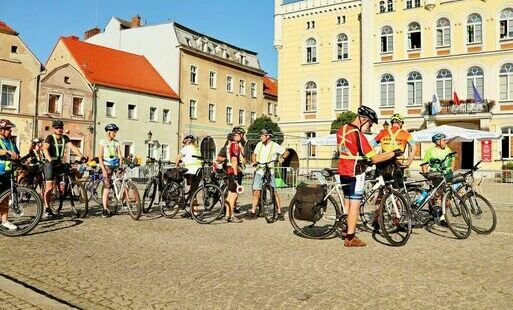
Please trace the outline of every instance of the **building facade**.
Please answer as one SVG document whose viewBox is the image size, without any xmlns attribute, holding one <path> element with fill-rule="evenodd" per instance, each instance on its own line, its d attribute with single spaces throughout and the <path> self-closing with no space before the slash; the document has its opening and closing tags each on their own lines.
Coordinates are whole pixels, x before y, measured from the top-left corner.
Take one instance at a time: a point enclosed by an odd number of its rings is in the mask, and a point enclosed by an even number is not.
<svg viewBox="0 0 513 310">
<path fill-rule="evenodd" d="M 360 16 L 360 34 L 362 39 L 361 50 L 361 59 L 352 59 L 361 74 L 361 103 L 371 106 L 377 111 L 381 121 L 386 120 L 395 111 L 406 116 L 405 127 L 412 131 L 445 124 L 461 127 L 504 133 L 503 141 L 492 141 L 492 160 L 483 164 L 484 168 L 499 168 L 503 161 L 513 159 L 510 121 L 513 109 L 511 76 L 513 68 L 513 20 L 513 2 L 506 0 L 487 1 L 483 0 L 428 0 L 424 1 L 412 0 L 360 1 L 335 0 L 327 1 L 305 0 L 287 4 L 277 1 L 276 43 L 281 63 L 279 80 L 290 78 L 288 59 L 299 56 L 288 56 L 292 51 L 286 52 L 286 44 L 290 38 L 298 38 L 294 31 L 301 26 L 299 22 L 315 22 L 319 32 L 325 22 L 333 23 L 333 17 L 325 21 L 324 17 L 340 12 L 339 7 L 354 8 Z M 456 166 L 468 169 L 481 158 L 481 142 L 451 143 L 452 148 L 461 153 Z M 289 106 L 294 106 L 297 100 L 280 87 L 281 106 L 285 109 Z M 441 102 L 441 110 L 434 115 L 430 106 L 435 96 Z M 430 144 L 420 146 L 417 158 L 420 158 Z M 332 35 L 333 31 L 322 31 L 324 37 Z M 331 51 L 330 45 L 324 44 L 324 50 Z M 322 74 L 328 74 L 329 70 L 321 70 Z M 293 23 L 299 23 L 298 27 L 293 27 Z"/>
<path fill-rule="evenodd" d="M 37 93 L 38 83 L 42 69 L 40 62 L 21 39 L 18 33 L 0 20 L 0 118 L 6 118 L 11 120 L 16 126 L 13 132 L 21 153 L 26 155 L 32 139 L 36 132 L 35 119 L 35 112 L 37 108 Z"/>
</svg>

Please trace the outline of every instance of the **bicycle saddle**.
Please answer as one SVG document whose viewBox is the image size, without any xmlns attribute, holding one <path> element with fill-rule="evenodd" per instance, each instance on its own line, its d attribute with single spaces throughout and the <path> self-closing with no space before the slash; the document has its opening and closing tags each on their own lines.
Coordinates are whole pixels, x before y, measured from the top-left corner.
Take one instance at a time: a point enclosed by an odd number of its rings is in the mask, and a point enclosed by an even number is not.
<svg viewBox="0 0 513 310">
<path fill-rule="evenodd" d="M 423 173 L 419 173 L 427 179 L 430 180 L 440 179 L 444 177 L 442 173 L 437 171 L 429 171 L 431 172 Z"/>
<path fill-rule="evenodd" d="M 328 168 L 324 168 L 321 172 L 321 174 L 325 177 L 330 177 L 334 176 L 334 173 L 332 169 Z"/>
</svg>

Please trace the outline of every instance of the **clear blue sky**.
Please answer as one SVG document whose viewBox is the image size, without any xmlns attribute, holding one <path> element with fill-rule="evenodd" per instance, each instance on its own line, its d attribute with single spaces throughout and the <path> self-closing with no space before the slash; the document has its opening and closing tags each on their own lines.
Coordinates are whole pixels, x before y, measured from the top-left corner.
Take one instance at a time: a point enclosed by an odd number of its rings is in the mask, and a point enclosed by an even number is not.
<svg viewBox="0 0 513 310">
<path fill-rule="evenodd" d="M 262 68 L 273 76 L 277 77 L 277 55 L 273 46 L 274 12 L 274 0 L 135 0 L 98 0 L 97 26 L 103 30 L 110 17 L 115 16 L 129 20 L 133 16 L 139 14 L 146 23 L 151 24 L 159 23 L 169 20 L 174 20 L 190 28 L 243 48 L 258 52 Z M 95 26 L 97 0 L 16 0 L 1 8 L 0 19 L 19 32 L 22 38 L 40 60 L 44 64 L 59 36 L 76 35 L 82 38 L 84 31 Z"/>
</svg>

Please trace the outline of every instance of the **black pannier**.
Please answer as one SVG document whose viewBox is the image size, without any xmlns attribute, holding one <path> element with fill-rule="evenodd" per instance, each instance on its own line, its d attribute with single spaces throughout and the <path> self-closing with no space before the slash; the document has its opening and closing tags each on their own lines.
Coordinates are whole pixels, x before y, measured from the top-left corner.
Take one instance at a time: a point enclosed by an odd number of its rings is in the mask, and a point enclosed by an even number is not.
<svg viewBox="0 0 513 310">
<path fill-rule="evenodd" d="M 321 218 L 323 214 L 323 209 L 326 205 L 326 201 L 324 198 L 327 192 L 325 185 L 298 185 L 296 189 L 296 193 L 294 197 L 296 202 L 296 206 L 294 210 L 294 218 L 300 220 L 313 222 L 317 222 Z"/>
<path fill-rule="evenodd" d="M 171 168 L 167 170 L 166 170 L 164 174 L 164 179 L 167 181 L 178 182 L 178 183 L 183 181 L 184 179 L 184 175 L 183 177 L 184 171 L 184 169 L 178 168 Z"/>
</svg>

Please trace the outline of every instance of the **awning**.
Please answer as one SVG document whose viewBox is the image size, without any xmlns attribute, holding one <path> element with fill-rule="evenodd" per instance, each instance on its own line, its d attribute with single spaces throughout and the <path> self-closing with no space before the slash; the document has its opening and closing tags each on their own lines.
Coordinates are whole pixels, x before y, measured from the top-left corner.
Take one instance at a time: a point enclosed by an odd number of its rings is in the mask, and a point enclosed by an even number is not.
<svg viewBox="0 0 513 310">
<path fill-rule="evenodd" d="M 432 142 L 432 136 L 437 133 L 442 133 L 446 135 L 448 140 L 452 142 L 471 142 L 475 140 L 498 140 L 502 138 L 502 135 L 499 133 L 486 131 L 467 129 L 464 128 L 446 125 L 430 128 L 424 130 L 413 132 L 412 135 L 416 142 Z"/>
</svg>

